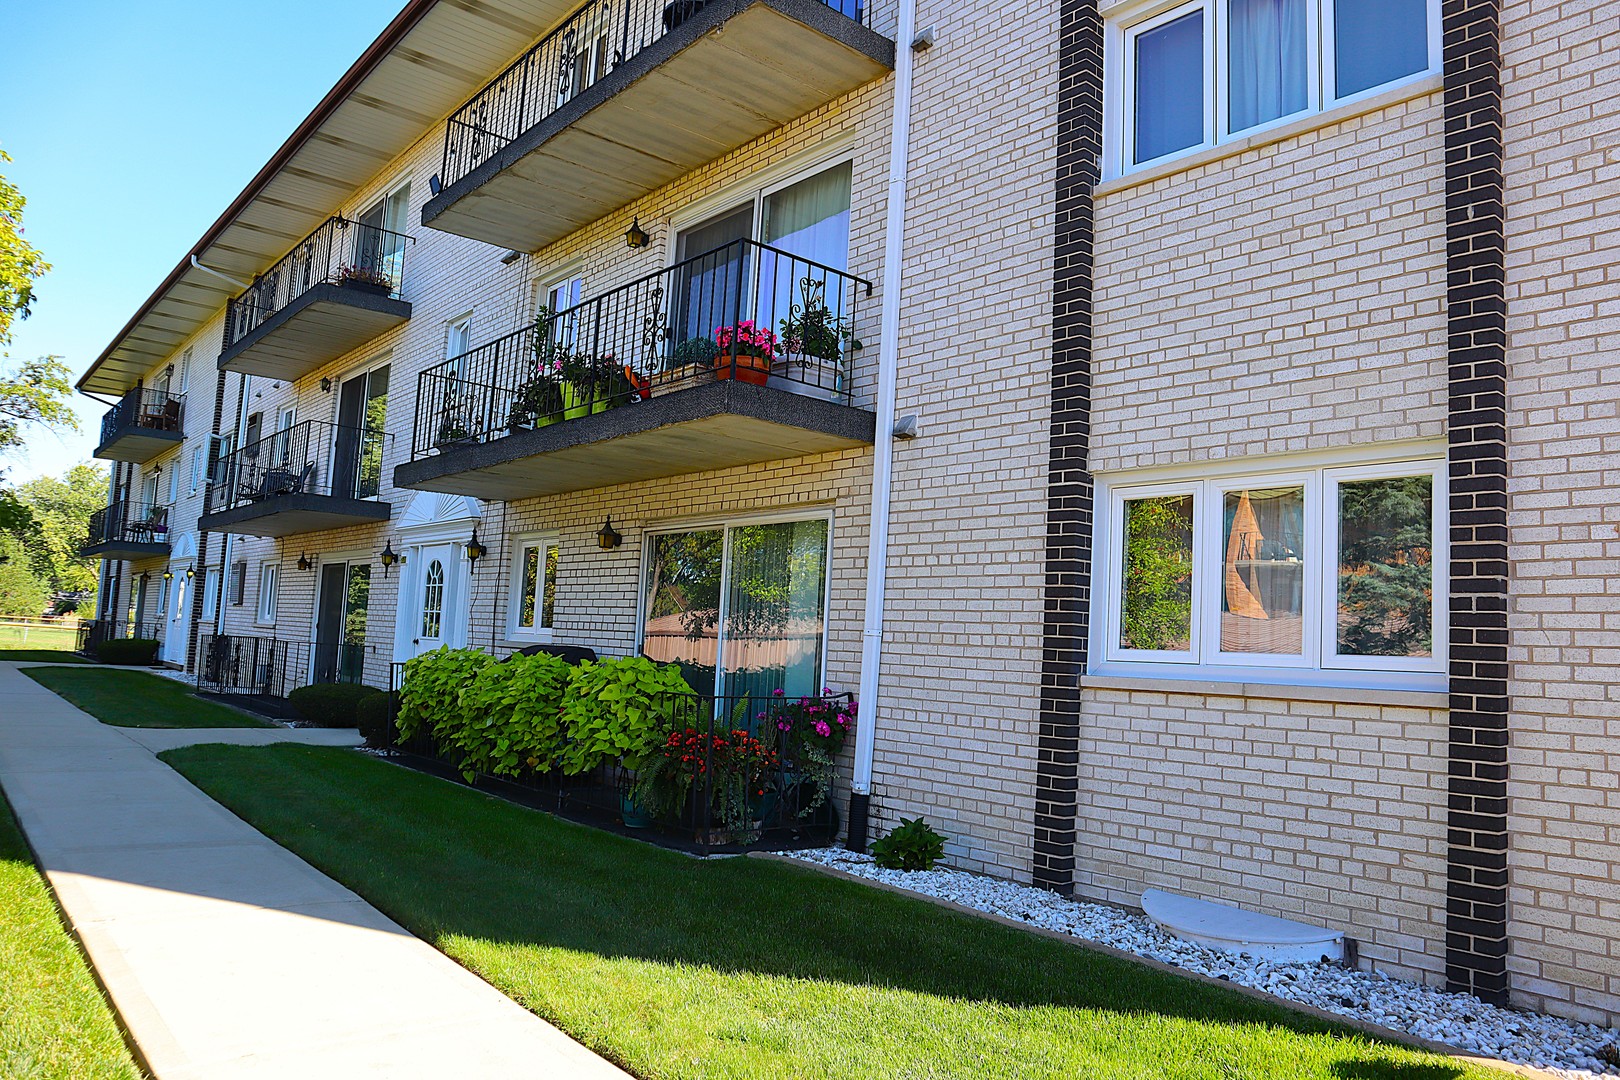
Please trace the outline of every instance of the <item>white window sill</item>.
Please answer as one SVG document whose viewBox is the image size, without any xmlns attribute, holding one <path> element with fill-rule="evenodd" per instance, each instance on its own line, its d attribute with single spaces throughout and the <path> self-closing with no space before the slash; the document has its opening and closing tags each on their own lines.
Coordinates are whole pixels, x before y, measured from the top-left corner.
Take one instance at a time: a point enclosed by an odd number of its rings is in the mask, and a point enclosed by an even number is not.
<svg viewBox="0 0 1620 1080">
<path fill-rule="evenodd" d="M 1221 144 L 1190 153 L 1185 156 L 1105 180 L 1093 188 L 1093 198 L 1097 199 L 1169 176 L 1188 171 L 1253 149 L 1282 141 L 1416 98 L 1440 92 L 1443 87 L 1443 76 L 1435 74 L 1300 119 Z"/>
<path fill-rule="evenodd" d="M 1201 681 L 1150 677 L 1088 674 L 1082 678 L 1081 689 L 1146 692 L 1152 693 L 1338 703 L 1429 709 L 1449 709 L 1449 693 L 1442 691 L 1245 682 Z"/>
</svg>

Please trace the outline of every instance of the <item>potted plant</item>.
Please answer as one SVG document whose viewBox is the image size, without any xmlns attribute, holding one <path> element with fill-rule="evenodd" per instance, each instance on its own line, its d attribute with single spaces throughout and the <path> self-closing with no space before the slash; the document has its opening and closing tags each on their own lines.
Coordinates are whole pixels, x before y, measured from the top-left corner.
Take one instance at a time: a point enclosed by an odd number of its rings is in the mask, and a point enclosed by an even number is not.
<svg viewBox="0 0 1620 1080">
<path fill-rule="evenodd" d="M 573 669 L 561 706 L 561 723 L 569 738 L 557 756 L 561 770 L 567 775 L 582 775 L 610 762 L 618 765 L 621 777 L 621 807 L 632 820 L 638 811 L 633 784 L 623 774 L 637 775 L 673 725 L 673 715 L 678 703 L 692 698 L 692 693 L 676 664 L 659 664 L 639 656 L 582 662 Z"/>
<path fill-rule="evenodd" d="M 548 426 L 561 418 L 564 408 L 562 385 L 556 378 L 537 373 L 519 386 L 509 407 L 508 416 L 508 429 L 513 432 L 533 428 Z"/>
<path fill-rule="evenodd" d="M 751 320 L 744 320 L 737 323 L 716 327 L 715 341 L 720 353 L 716 363 L 716 377 L 721 380 L 734 379 L 756 385 L 766 385 L 777 350 L 776 336 L 769 328 L 759 327 Z"/>
<path fill-rule="evenodd" d="M 798 819 L 809 818 L 828 801 L 835 776 L 837 757 L 857 716 L 857 703 L 851 699 L 838 699 L 825 687 L 820 696 L 802 696 L 794 700 L 779 688 L 773 692 L 772 705 L 760 716 L 766 732 L 775 734 L 787 760 L 794 790 L 787 809 Z"/>
<path fill-rule="evenodd" d="M 472 443 L 474 438 L 470 429 L 458 412 L 451 412 L 442 417 L 435 440 L 435 446 L 441 449 Z"/>
<path fill-rule="evenodd" d="M 767 790 L 767 776 L 781 765 L 777 752 L 743 728 L 714 732 L 680 726 L 670 731 L 660 746 L 646 756 L 632 786 L 630 799 L 657 819 L 691 826 L 697 843 L 748 842 L 757 837 L 756 806 Z"/>
<path fill-rule="evenodd" d="M 337 281 L 340 287 L 374 295 L 386 296 L 393 291 L 393 282 L 391 277 L 375 267 L 356 265 L 345 265 L 339 268 Z"/>
<path fill-rule="evenodd" d="M 773 375 L 799 384 L 795 389 L 800 392 L 807 388 L 832 400 L 841 396 L 844 389 L 844 355 L 862 349 L 864 345 L 856 338 L 850 321 L 832 312 L 825 303 L 825 282 L 806 277 L 800 283 L 802 303 L 791 305 L 788 317 L 780 323 L 782 356 L 773 367 Z"/>
<path fill-rule="evenodd" d="M 681 342 L 665 361 L 662 370 L 652 376 L 651 395 L 656 396 L 715 381 L 715 365 L 721 351 L 714 340 L 707 337 L 694 337 Z"/>
</svg>

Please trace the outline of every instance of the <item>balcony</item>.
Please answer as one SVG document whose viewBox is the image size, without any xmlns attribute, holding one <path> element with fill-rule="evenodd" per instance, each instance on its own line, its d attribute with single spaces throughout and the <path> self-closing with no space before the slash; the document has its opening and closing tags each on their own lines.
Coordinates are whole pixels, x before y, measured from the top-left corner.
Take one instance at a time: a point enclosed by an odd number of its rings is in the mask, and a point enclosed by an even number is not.
<svg viewBox="0 0 1620 1080">
<path fill-rule="evenodd" d="M 373 429 L 346 427 L 318 421 L 306 421 L 249 444 L 219 460 L 209 490 L 209 506 L 215 509 L 199 518 L 199 530 L 265 537 L 277 537 L 389 520 L 391 505 L 376 500 L 380 487 L 384 433 Z"/>
<path fill-rule="evenodd" d="M 90 517 L 86 538 L 79 552 L 82 557 L 127 560 L 166 557 L 171 549 L 168 537 L 170 513 L 169 506 L 144 502 L 119 501 L 93 512 Z"/>
<path fill-rule="evenodd" d="M 851 366 L 857 350 L 858 303 L 872 292 L 868 281 L 752 241 L 737 241 L 558 313 L 543 311 L 536 324 L 420 373 L 410 461 L 396 467 L 395 485 L 505 501 L 784 459 L 872 444 L 874 414 L 852 404 Z"/>
<path fill-rule="evenodd" d="M 893 68 L 895 43 L 865 26 L 864 0 L 594 0 L 578 10 L 458 111 L 448 121 L 437 195 L 423 207 L 423 225 L 524 252 L 539 249 L 769 132 L 886 75 Z"/>
<path fill-rule="evenodd" d="M 105 414 L 102 421 L 100 440 L 92 456 L 100 459 L 142 464 L 183 441 L 183 397 L 156 390 L 136 388 L 125 395 L 122 400 Z"/>
<path fill-rule="evenodd" d="M 294 381 L 410 319 L 411 305 L 399 298 L 408 236 L 333 216 L 227 305 L 223 347 L 217 366 L 224 370 Z"/>
</svg>

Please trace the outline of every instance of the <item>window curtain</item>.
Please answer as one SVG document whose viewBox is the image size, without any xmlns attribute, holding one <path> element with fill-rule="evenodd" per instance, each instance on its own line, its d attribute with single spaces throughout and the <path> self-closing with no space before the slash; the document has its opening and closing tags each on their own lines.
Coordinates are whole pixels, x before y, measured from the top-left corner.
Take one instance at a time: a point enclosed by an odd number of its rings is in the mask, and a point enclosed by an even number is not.
<svg viewBox="0 0 1620 1080">
<path fill-rule="evenodd" d="M 731 531 L 731 550 L 724 635 L 725 694 L 733 696 L 747 695 L 755 702 L 766 702 L 777 688 L 794 697 L 818 693 L 822 659 L 827 539 L 827 521 L 813 520 L 737 527 Z"/>
<path fill-rule="evenodd" d="M 1134 95 L 1135 126 L 1133 162 L 1142 163 L 1204 142 L 1204 12 L 1199 10 L 1140 33 L 1134 39 L 1135 60 Z"/>
<path fill-rule="evenodd" d="M 1307 108 L 1307 50 L 1305 0 L 1230 0 L 1229 55 L 1229 131 L 1235 133 Z"/>
</svg>

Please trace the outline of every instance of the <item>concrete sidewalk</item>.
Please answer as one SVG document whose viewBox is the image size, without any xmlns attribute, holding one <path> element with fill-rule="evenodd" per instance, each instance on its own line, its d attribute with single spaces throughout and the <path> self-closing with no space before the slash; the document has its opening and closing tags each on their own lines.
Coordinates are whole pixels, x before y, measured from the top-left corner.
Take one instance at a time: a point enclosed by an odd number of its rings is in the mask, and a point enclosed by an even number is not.
<svg viewBox="0 0 1620 1080">
<path fill-rule="evenodd" d="M 18 672 L 18 663 L 0 662 L 0 783 L 75 931 L 158 1080 L 265 1078 L 626 1078 L 624 1074 L 395 924 L 358 897 L 238 819 L 155 758 L 153 751 L 190 743 L 353 742 L 353 734 L 300 728 L 162 732 L 105 726 Z"/>
</svg>

